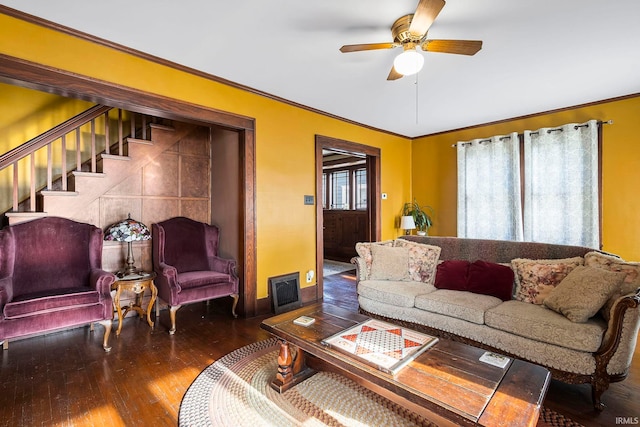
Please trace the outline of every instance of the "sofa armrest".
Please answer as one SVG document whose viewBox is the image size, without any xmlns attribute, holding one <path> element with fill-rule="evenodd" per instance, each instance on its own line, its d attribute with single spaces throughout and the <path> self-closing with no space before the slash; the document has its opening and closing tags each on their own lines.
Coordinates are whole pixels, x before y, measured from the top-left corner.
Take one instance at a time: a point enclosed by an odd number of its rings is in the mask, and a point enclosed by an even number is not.
<svg viewBox="0 0 640 427">
<path fill-rule="evenodd" d="M 115 281 L 115 275 L 101 269 L 93 268 L 95 269 L 91 269 L 90 276 L 90 286 L 96 290 L 102 296 L 108 296 L 110 299 L 111 286 Z"/>
<path fill-rule="evenodd" d="M 11 301 L 13 297 L 12 277 L 7 277 L 0 279 L 0 313 L 4 308 L 5 304 Z"/>
<path fill-rule="evenodd" d="M 351 258 L 350 262 L 356 266 L 356 278 L 357 282 L 367 279 L 366 274 L 366 264 L 364 258 L 360 257 L 354 257 L 352 258 Z"/>
<path fill-rule="evenodd" d="M 598 365 L 607 367 L 608 373 L 621 374 L 625 374 L 629 367 L 635 348 L 638 330 L 640 326 L 640 290 L 634 293 L 619 298 L 614 304 L 611 310 L 611 317 L 608 322 L 607 328 L 600 348 L 595 354 L 596 359 L 600 359 Z M 610 360 L 614 366 L 608 367 Z"/>
<path fill-rule="evenodd" d="M 209 259 L 210 268 L 215 271 L 231 275 L 233 277 L 237 277 L 236 270 L 236 261 L 232 259 L 228 259 L 222 258 L 215 256 L 211 256 Z"/>
</svg>

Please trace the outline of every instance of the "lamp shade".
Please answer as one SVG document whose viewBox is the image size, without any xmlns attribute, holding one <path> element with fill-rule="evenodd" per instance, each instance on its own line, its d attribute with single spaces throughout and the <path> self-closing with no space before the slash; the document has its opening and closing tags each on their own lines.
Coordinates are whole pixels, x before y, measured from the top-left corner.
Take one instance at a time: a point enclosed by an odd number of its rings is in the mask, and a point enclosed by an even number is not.
<svg viewBox="0 0 640 427">
<path fill-rule="evenodd" d="M 397 56 L 394 60 L 394 67 L 397 72 L 403 75 L 411 75 L 415 74 L 421 70 L 423 66 L 424 62 L 424 57 L 414 49 L 408 49 L 403 52 Z"/>
<path fill-rule="evenodd" d="M 106 231 L 105 230 L 104 240 L 109 241 L 129 242 L 147 240 L 151 239 L 151 233 L 147 226 L 136 220 L 131 218 L 130 213 L 128 218 L 119 222 L 115 223 L 108 227 Z"/>
<path fill-rule="evenodd" d="M 400 228 L 405 230 L 409 230 L 417 228 L 416 227 L 415 222 L 413 216 L 409 215 L 410 216 L 403 216 L 401 217 L 401 221 Z"/>
</svg>

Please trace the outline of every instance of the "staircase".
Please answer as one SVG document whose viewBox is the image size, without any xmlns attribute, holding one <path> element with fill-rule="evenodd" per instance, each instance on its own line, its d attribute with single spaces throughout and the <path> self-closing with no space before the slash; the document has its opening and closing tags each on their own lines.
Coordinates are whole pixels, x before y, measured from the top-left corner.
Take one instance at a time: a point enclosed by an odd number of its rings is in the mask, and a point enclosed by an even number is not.
<svg viewBox="0 0 640 427">
<path fill-rule="evenodd" d="M 12 188 L 1 188 L 3 201 L 11 200 L 11 207 L 4 214 L 10 225 L 44 216 L 59 216 L 73 219 L 86 217 L 85 211 L 97 199 L 111 189 L 122 182 L 177 142 L 191 130 L 192 126 L 179 123 L 165 124 L 162 120 L 101 105 L 97 105 L 10 151 L 0 156 L 0 171 L 12 167 Z"/>
</svg>

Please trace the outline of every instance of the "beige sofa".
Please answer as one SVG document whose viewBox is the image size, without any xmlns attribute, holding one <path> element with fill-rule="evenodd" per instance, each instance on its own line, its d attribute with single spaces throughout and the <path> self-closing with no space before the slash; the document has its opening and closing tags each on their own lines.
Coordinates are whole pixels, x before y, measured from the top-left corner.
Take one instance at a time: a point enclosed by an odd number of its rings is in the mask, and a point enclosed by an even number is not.
<svg viewBox="0 0 640 427">
<path fill-rule="evenodd" d="M 404 236 L 393 241 L 356 244 L 358 256 L 352 259 L 357 269 L 357 288 L 360 311 L 373 317 L 404 325 L 434 335 L 460 341 L 506 355 L 530 361 L 548 368 L 556 379 L 572 384 L 591 383 L 593 401 L 596 409 L 602 409 L 601 396 L 611 382 L 621 381 L 627 376 L 635 348 L 640 322 L 640 264 L 625 262 L 619 258 L 589 248 L 535 243 L 437 237 Z M 456 282 L 454 273 L 459 265 L 467 265 L 466 280 Z M 495 290 L 486 273 L 497 272 L 503 287 Z M 505 299 L 505 273 L 512 272 L 508 295 Z M 450 289 L 485 281 L 473 289 Z"/>
</svg>

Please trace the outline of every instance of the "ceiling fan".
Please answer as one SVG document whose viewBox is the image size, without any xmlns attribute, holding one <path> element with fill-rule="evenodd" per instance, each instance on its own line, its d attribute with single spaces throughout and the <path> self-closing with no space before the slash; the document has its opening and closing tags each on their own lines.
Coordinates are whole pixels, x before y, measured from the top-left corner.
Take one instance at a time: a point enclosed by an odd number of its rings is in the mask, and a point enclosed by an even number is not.
<svg viewBox="0 0 640 427">
<path fill-rule="evenodd" d="M 418 45 L 422 51 L 469 55 L 473 55 L 481 49 L 483 41 L 475 40 L 444 40 L 440 39 L 432 40 L 426 39 L 427 32 L 445 4 L 445 0 L 420 0 L 415 12 L 401 17 L 395 21 L 391 28 L 393 42 L 345 45 L 340 48 L 341 52 L 345 53 L 370 50 L 387 49 L 399 47 L 403 47 L 403 52 L 395 58 L 393 66 L 386 80 L 396 80 L 406 75 L 414 74 L 421 70 L 425 58 L 417 50 Z"/>
</svg>

